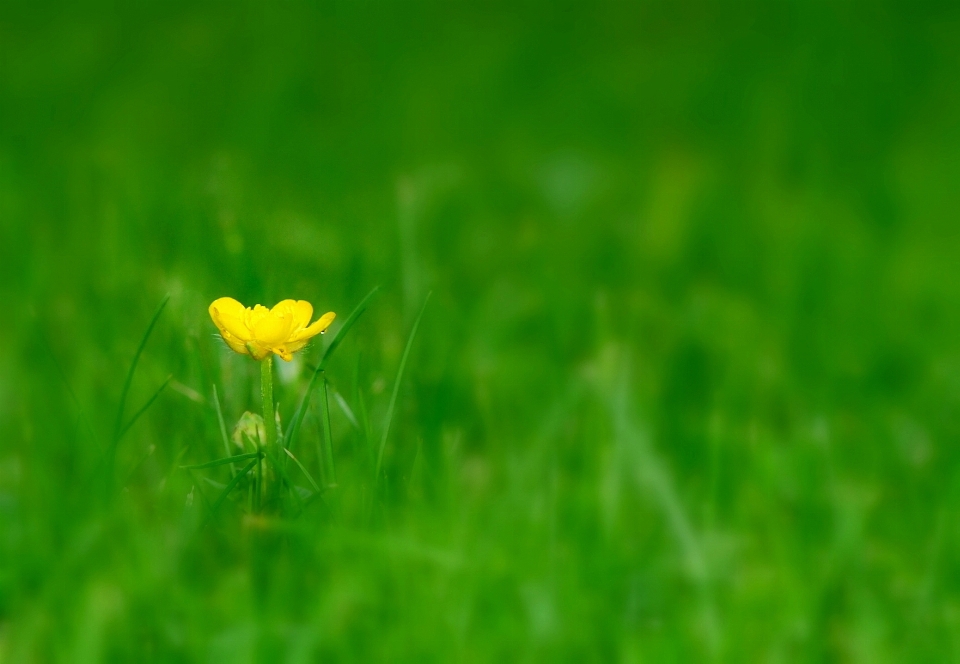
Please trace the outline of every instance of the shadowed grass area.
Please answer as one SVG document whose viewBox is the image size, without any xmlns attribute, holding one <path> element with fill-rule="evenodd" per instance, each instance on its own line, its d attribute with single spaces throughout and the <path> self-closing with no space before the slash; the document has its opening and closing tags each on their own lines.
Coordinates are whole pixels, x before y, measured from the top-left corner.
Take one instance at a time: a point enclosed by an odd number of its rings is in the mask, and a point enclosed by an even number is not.
<svg viewBox="0 0 960 664">
<path fill-rule="evenodd" d="M 470 6 L 427 3 L 135 4 L 5 5 L 0 24 L 0 352 L 0 661 L 246 661 L 945 662 L 960 659 L 958 440 L 960 436 L 960 240 L 958 236 L 960 15 L 949 3 L 650 3 L 598 5 L 530 2 Z M 261 404 L 258 363 L 230 351 L 217 336 L 206 307 L 222 295 L 268 305 L 292 297 L 339 315 L 329 334 L 275 369 L 273 389 L 291 454 L 268 459 L 290 493 L 282 509 L 256 513 L 243 475 L 258 465 L 233 427 Z M 363 301 L 349 335 L 336 334 Z"/>
</svg>

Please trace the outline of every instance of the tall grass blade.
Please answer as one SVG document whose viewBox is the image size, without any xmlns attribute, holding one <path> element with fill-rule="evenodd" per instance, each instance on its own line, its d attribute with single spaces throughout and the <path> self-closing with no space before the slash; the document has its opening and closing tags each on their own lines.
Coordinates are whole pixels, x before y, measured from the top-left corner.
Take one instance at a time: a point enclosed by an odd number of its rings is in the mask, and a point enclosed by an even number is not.
<svg viewBox="0 0 960 664">
<path fill-rule="evenodd" d="M 201 486 L 202 483 L 198 481 L 196 477 L 191 472 L 191 476 L 194 481 L 194 489 L 200 497 L 201 502 L 204 506 L 208 520 L 215 520 L 215 513 Z"/>
<path fill-rule="evenodd" d="M 93 443 L 100 447 L 101 440 L 93 428 L 85 412 L 68 379 L 64 370 L 57 357 L 52 345 L 46 335 L 41 331 L 40 336 L 47 349 L 50 358 L 55 367 L 60 378 L 70 398 L 73 402 L 78 411 L 80 420 L 87 429 Z"/>
<path fill-rule="evenodd" d="M 284 448 L 284 452 L 289 456 L 300 469 L 313 487 L 318 493 L 321 492 L 321 488 L 304 466 L 293 454 L 290 450 Z"/>
<path fill-rule="evenodd" d="M 230 464 L 240 461 L 253 458 L 258 456 L 258 452 L 251 452 L 219 459 L 201 464 L 181 466 L 182 469 L 191 470 L 198 470 L 216 467 L 221 465 Z"/>
<path fill-rule="evenodd" d="M 320 398 L 323 428 L 324 450 L 324 462 L 327 470 L 328 486 L 337 484 L 332 448 L 333 442 L 328 399 L 328 385 L 325 374 L 321 377 L 320 388 Z"/>
<path fill-rule="evenodd" d="M 391 423 L 402 378 L 414 339 L 432 292 L 427 294 L 423 305 L 412 327 L 406 346 L 402 355 L 397 375 L 389 403 L 378 451 L 374 479 L 375 487 L 379 478 L 385 446 L 387 441 Z"/>
<path fill-rule="evenodd" d="M 283 466 L 275 456 L 265 448 L 263 451 L 267 459 L 275 469 L 282 479 L 289 487 L 291 493 L 301 509 L 303 508 L 303 502 L 299 495 L 293 482 Z"/>
<path fill-rule="evenodd" d="M 145 403 L 135 414 L 119 433 L 118 443 L 122 439 L 129 430 L 148 409 L 170 383 L 173 377 L 171 374 Z"/>
<path fill-rule="evenodd" d="M 317 462 L 320 473 L 321 481 L 327 485 L 327 478 L 325 473 L 323 437 L 323 427 L 321 419 L 317 414 L 314 407 L 312 414 L 317 433 L 316 440 L 316 454 Z"/>
<path fill-rule="evenodd" d="M 365 311 L 372 299 L 381 287 L 375 286 L 357 306 L 338 331 L 324 353 L 319 364 L 312 375 L 292 421 L 284 441 L 284 447 L 292 448 L 300 429 L 314 384 L 320 373 L 324 371 L 328 361 L 347 333 Z"/>
<path fill-rule="evenodd" d="M 349 405 L 341 394 L 336 389 L 332 389 L 333 396 L 338 405 L 351 425 L 356 431 L 360 432 L 360 425 L 355 415 Z"/>
<path fill-rule="evenodd" d="M 142 353 L 154 328 L 170 298 L 168 293 L 164 298 L 155 312 L 141 340 L 127 374 L 121 394 L 114 430 L 114 446 L 115 446 L 121 434 L 123 416 L 127 399 L 135 371 Z"/>
<path fill-rule="evenodd" d="M 147 453 L 140 458 L 140 460 L 128 471 L 126 480 L 123 482 L 123 486 L 128 486 L 137 472 L 144 463 L 153 455 L 156 450 L 156 446 L 151 444 L 149 447 Z"/>
<path fill-rule="evenodd" d="M 209 404 L 203 395 L 189 387 L 178 381 L 173 380 L 170 385 L 171 389 L 172 389 L 191 401 L 202 406 L 208 406 Z"/>
<path fill-rule="evenodd" d="M 360 373 L 359 369 L 360 363 L 360 358 L 358 357 L 356 377 L 356 396 L 362 441 L 367 460 L 371 466 L 374 462 L 374 451 L 371 444 L 370 433 L 370 424 L 369 415 L 360 382 Z"/>
<path fill-rule="evenodd" d="M 166 487 L 169 480 L 179 468 L 179 463 L 185 455 L 190 450 L 190 445 L 187 444 L 182 446 L 170 465 L 169 469 L 159 483 L 159 490 L 161 491 Z"/>
<path fill-rule="evenodd" d="M 229 438 L 227 432 L 225 421 L 223 416 L 222 409 L 216 385 L 214 383 L 213 388 L 214 403 L 218 419 L 219 428 L 224 448 L 225 454 L 229 457 L 231 451 Z M 236 468 L 231 463 L 231 474 L 233 477 L 236 473 Z"/>
<path fill-rule="evenodd" d="M 169 293 L 163 299 L 152 317 L 136 351 L 127 374 L 121 394 L 112 439 L 105 455 L 106 463 L 106 491 L 108 497 L 112 493 L 115 461 L 117 447 L 124 432 L 124 428 L 122 424 L 128 395 L 139 360 L 157 322 L 170 298 Z"/>
<path fill-rule="evenodd" d="M 254 456 L 258 457 L 251 460 L 227 485 L 221 493 L 213 506 L 213 512 L 215 515 L 220 506 L 230 492 L 251 469 L 260 462 L 259 455 L 254 452 Z"/>
</svg>

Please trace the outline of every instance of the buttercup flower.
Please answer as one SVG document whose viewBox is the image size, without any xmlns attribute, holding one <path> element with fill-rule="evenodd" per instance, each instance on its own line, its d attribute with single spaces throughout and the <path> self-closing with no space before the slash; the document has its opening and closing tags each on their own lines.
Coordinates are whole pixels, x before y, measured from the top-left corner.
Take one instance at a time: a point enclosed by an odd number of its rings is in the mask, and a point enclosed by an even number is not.
<svg viewBox="0 0 960 664">
<path fill-rule="evenodd" d="M 289 362 L 293 353 L 303 348 L 311 338 L 324 332 L 336 317 L 334 312 L 327 312 L 312 324 L 313 307 L 308 301 L 283 300 L 271 309 L 258 304 L 252 308 L 247 308 L 233 298 L 225 297 L 216 300 L 209 306 L 209 313 L 227 345 L 237 353 L 249 355 L 258 360 L 262 360 L 272 352 Z"/>
</svg>

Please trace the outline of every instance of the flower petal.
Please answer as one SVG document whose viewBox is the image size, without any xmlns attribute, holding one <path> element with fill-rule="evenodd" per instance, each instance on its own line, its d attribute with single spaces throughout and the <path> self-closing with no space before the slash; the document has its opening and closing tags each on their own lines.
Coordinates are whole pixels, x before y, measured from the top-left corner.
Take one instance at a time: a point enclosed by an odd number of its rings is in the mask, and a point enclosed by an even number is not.
<svg viewBox="0 0 960 664">
<path fill-rule="evenodd" d="M 292 316 L 286 315 L 281 312 L 279 316 L 272 311 L 269 311 L 257 319 L 251 326 L 251 331 L 255 340 L 261 345 L 268 348 L 275 346 L 287 340 L 290 336 L 292 324 Z"/>
<path fill-rule="evenodd" d="M 230 349 L 240 354 L 248 355 L 250 354 L 244 342 L 240 340 L 225 330 L 221 330 L 221 337 Z"/>
<path fill-rule="evenodd" d="M 222 334 L 226 333 L 231 335 L 242 342 L 250 339 L 250 332 L 244 321 L 247 311 L 242 304 L 232 298 L 224 297 L 214 301 L 209 308 L 209 312 L 213 321 L 220 330 Z"/>
<path fill-rule="evenodd" d="M 313 306 L 307 301 L 300 300 L 295 302 L 292 308 L 293 318 L 294 323 L 293 330 L 299 330 L 308 326 L 312 317 L 313 311 Z"/>
<path fill-rule="evenodd" d="M 259 304 L 245 310 L 244 321 L 248 328 L 252 331 L 257 322 L 270 313 L 270 309 Z"/>
<path fill-rule="evenodd" d="M 221 297 L 214 301 L 210 306 L 211 316 L 214 309 L 218 310 L 221 313 L 225 313 L 237 317 L 242 317 L 246 309 L 241 303 L 233 298 L 227 297 Z"/>
<path fill-rule="evenodd" d="M 293 334 L 291 338 L 292 341 L 305 341 L 325 331 L 337 316 L 334 312 L 327 312 L 310 326 Z"/>
<path fill-rule="evenodd" d="M 296 304 L 297 300 L 287 299 L 281 301 L 272 307 L 270 311 L 275 315 L 282 317 L 291 315 L 292 311 Z"/>
<path fill-rule="evenodd" d="M 284 349 L 289 353 L 293 353 L 297 352 L 302 349 L 308 344 L 308 340 L 294 340 L 283 344 Z"/>
</svg>

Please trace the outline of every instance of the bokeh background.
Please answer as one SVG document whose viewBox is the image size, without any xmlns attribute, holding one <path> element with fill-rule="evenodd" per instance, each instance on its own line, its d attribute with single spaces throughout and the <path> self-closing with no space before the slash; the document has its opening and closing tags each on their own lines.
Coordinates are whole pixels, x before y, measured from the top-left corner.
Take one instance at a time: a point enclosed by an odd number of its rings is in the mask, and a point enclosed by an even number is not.
<svg viewBox="0 0 960 664">
<path fill-rule="evenodd" d="M 7 0 L 0 11 L 0 540 L 0 662 L 199 661 L 960 662 L 960 252 L 960 12 L 954 2 L 424 2 L 38 3 Z M 297 514 L 250 520 L 229 500 L 214 525 L 203 510 L 229 476 L 224 468 L 192 474 L 179 468 L 223 455 L 211 387 L 218 385 L 228 426 L 257 405 L 257 365 L 224 349 L 205 311 L 212 299 L 229 294 L 248 304 L 300 297 L 344 317 L 377 284 L 381 290 L 330 366 L 337 494 Z M 127 369 L 153 312 L 166 293 L 172 295 L 137 368 L 126 413 L 136 410 L 169 374 L 174 380 L 120 444 L 111 492 L 101 466 Z M 427 293 L 432 292 L 401 387 L 379 492 L 373 494 L 371 459 L 407 335 Z M 323 347 L 317 343 L 277 374 L 281 413 L 288 420 Z M 300 451 L 305 464 L 319 473 L 317 417 L 309 415 Z"/>
</svg>

